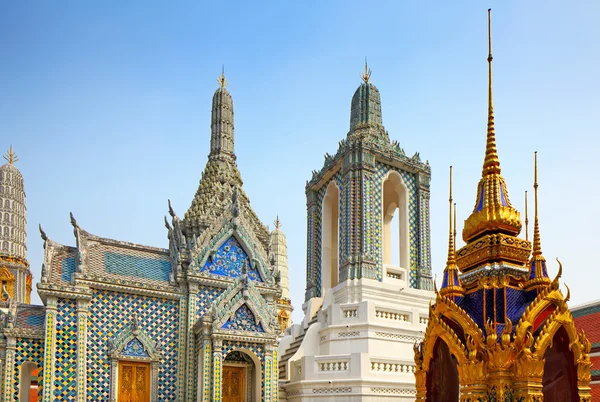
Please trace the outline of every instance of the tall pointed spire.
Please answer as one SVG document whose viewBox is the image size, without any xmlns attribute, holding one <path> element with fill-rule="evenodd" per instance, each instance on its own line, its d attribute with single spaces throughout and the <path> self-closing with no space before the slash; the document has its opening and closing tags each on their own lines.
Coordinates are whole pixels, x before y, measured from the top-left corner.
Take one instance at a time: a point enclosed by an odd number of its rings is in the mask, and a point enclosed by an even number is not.
<svg viewBox="0 0 600 402">
<path fill-rule="evenodd" d="M 525 238 L 528 242 L 529 241 L 528 222 L 529 224 L 528 213 L 528 193 L 529 192 L 525 191 L 525 234 Z"/>
<path fill-rule="evenodd" d="M 538 207 L 538 190 L 537 167 L 537 151 L 534 155 L 534 227 L 532 256 L 529 265 L 529 271 L 528 280 L 525 286 L 526 289 L 529 289 L 541 286 L 545 286 L 551 283 L 547 272 L 546 261 L 542 254 L 541 245 L 541 239 L 539 226 Z"/>
<path fill-rule="evenodd" d="M 465 222 L 463 230 L 463 238 L 466 243 L 487 233 L 502 233 L 513 236 L 518 235 L 522 225 L 519 214 L 511 205 L 505 180 L 501 175 L 500 163 L 497 150 L 494 123 L 494 114 L 492 90 L 492 60 L 491 19 L 491 9 L 488 9 L 488 111 L 486 147 L 481 179 L 478 186 L 477 199 L 473 212 Z"/>
<path fill-rule="evenodd" d="M 11 144 L 9 151 L 5 153 L 4 158 L 8 163 L 12 165 L 19 160 L 13 149 L 12 145 Z"/>
<path fill-rule="evenodd" d="M 492 62 L 493 58 L 492 53 L 491 22 L 491 9 L 488 9 L 488 78 L 488 110 L 487 133 L 486 152 L 483 167 L 483 175 L 494 173 L 501 174 L 499 157 L 497 151 L 495 135 L 494 120 L 493 98 L 492 91 Z"/>
<path fill-rule="evenodd" d="M 233 158 L 235 161 L 234 144 L 234 115 L 232 98 L 226 87 L 228 83 L 225 77 L 223 67 L 221 76 L 217 78 L 219 85 L 213 97 L 212 107 L 211 130 L 211 145 L 209 158 Z"/>
<path fill-rule="evenodd" d="M 458 276 L 459 272 L 456 262 L 455 245 L 454 239 L 453 210 L 452 185 L 452 166 L 450 166 L 449 204 L 449 231 L 448 252 L 447 263 L 443 273 L 443 278 L 440 293 L 443 296 L 459 296 L 464 295 L 464 290 L 461 284 Z"/>
</svg>

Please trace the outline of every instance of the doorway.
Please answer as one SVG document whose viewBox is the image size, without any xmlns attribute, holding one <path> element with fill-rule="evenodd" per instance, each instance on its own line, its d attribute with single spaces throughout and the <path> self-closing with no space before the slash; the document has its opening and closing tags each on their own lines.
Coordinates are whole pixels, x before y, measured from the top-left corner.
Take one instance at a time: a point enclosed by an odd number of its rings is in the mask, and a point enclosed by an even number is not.
<svg viewBox="0 0 600 402">
<path fill-rule="evenodd" d="M 245 384 L 245 374 L 246 370 L 245 367 L 235 366 L 223 366 L 222 383 L 222 390 L 223 402 L 245 402 L 246 387 Z"/>
<path fill-rule="evenodd" d="M 118 402 L 150 402 L 150 363 L 143 363 L 120 361 L 119 367 Z"/>
</svg>

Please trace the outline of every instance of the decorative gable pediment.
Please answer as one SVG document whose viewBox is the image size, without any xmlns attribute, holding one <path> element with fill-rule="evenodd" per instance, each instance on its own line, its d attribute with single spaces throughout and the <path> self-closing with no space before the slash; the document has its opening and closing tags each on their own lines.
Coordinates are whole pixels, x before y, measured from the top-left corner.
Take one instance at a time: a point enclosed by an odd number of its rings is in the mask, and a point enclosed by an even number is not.
<svg viewBox="0 0 600 402">
<path fill-rule="evenodd" d="M 271 308 L 250 280 L 249 281 L 245 274 L 236 279 L 232 285 L 215 300 L 212 306 L 213 330 L 240 330 L 244 331 L 272 333 L 274 327 L 271 322 L 274 315 Z"/>
<path fill-rule="evenodd" d="M 124 358 L 129 359 L 147 361 L 159 361 L 161 357 L 161 351 L 152 341 L 150 337 L 139 327 L 136 316 L 134 316 L 131 321 L 130 325 L 125 328 L 117 337 L 108 340 L 108 352 L 110 357 L 114 359 L 120 359 Z"/>
<path fill-rule="evenodd" d="M 202 275 L 216 275 L 234 278 L 241 276 L 242 268 L 245 264 L 248 275 L 251 280 L 273 284 L 273 277 L 264 257 L 256 245 L 242 226 L 235 225 L 233 221 L 229 221 L 209 240 L 205 241 L 203 245 L 196 247 L 192 254 L 192 261 L 190 265 L 190 269 L 198 272 Z"/>
</svg>

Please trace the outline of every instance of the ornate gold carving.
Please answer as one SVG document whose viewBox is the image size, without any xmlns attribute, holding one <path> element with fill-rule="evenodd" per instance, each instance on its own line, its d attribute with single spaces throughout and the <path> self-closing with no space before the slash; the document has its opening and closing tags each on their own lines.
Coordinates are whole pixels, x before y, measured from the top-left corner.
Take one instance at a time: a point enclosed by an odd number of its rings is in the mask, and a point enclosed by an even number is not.
<svg viewBox="0 0 600 402">
<path fill-rule="evenodd" d="M 14 153 L 12 145 L 11 144 L 9 151 L 5 153 L 4 158 L 8 163 L 12 165 L 13 164 L 19 160 L 15 153 Z"/>
<path fill-rule="evenodd" d="M 457 264 L 461 272 L 465 273 L 476 267 L 480 266 L 490 261 L 502 261 L 515 263 L 524 267 L 528 260 L 531 252 L 531 243 L 525 240 L 515 237 L 500 233 L 495 234 L 488 234 L 464 246 L 457 251 Z"/>
</svg>

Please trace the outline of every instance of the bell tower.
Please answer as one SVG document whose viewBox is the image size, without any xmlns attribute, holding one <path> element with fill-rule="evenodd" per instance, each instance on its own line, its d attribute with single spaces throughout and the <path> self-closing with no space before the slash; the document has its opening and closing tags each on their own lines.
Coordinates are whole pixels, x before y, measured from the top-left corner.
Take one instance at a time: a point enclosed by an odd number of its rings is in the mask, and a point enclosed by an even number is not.
<svg viewBox="0 0 600 402">
<path fill-rule="evenodd" d="M 371 72 L 365 62 L 365 71 L 361 76 L 362 82 L 352 97 L 351 106 L 350 129 L 346 137 L 340 143 L 335 155 L 326 154 L 324 166 L 318 171 L 313 171 L 312 178 L 306 183 L 308 240 L 307 249 L 307 278 L 306 301 L 314 297 L 323 297 L 326 291 L 345 281 L 364 278 L 383 281 L 387 278 L 401 278 L 412 288 L 432 290 L 430 250 L 429 204 L 430 178 L 431 172 L 429 164 L 422 162 L 418 152 L 409 158 L 396 140 L 391 142 L 382 122 L 380 91 L 370 82 Z M 398 244 L 392 244 L 392 226 L 396 221 L 398 225 Z"/>
</svg>

